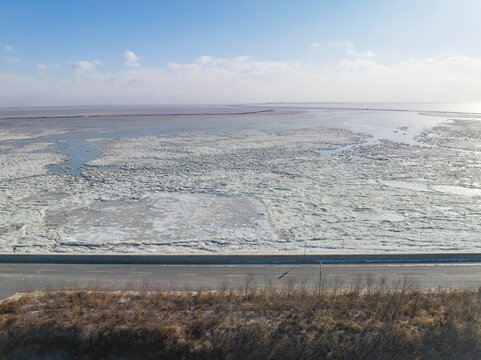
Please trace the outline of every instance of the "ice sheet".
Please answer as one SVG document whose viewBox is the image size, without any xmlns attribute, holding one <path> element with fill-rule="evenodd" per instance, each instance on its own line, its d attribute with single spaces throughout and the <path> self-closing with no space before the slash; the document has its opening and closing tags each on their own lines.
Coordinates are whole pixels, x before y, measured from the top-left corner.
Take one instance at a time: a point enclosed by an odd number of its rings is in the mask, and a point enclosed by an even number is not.
<svg viewBox="0 0 481 360">
<path fill-rule="evenodd" d="M 50 130 L 63 129 L 59 134 L 48 133 L 38 138 L 2 142 L 0 150 L 0 252 L 144 253 L 268 253 L 303 252 L 305 245 L 310 253 L 354 252 L 480 251 L 481 213 L 481 122 L 474 114 L 424 116 L 416 113 L 343 110 L 296 112 L 276 112 L 252 114 L 246 119 L 240 115 L 230 115 L 168 119 L 142 118 L 139 123 L 114 117 L 50 120 Z M 23 129 L 28 121 L 24 118 L 18 125 Z"/>
</svg>

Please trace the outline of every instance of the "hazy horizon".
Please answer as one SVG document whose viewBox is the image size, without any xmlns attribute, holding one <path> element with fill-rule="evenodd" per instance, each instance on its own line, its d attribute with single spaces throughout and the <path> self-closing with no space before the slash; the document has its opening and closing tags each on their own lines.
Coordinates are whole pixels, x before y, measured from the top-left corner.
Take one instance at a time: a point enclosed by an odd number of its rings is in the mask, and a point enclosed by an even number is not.
<svg viewBox="0 0 481 360">
<path fill-rule="evenodd" d="M 63 116 L 76 116 L 78 111 L 89 111 L 88 115 L 100 114 L 111 111 L 112 116 L 127 111 L 133 111 L 139 114 L 169 113 L 173 114 L 180 113 L 207 114 L 211 112 L 218 113 L 220 109 L 225 109 L 228 115 L 229 109 L 236 113 L 244 108 L 246 112 L 267 111 L 264 109 L 280 109 L 329 110 L 353 110 L 386 111 L 401 111 L 426 113 L 467 114 L 481 114 L 481 102 L 459 103 L 413 102 L 265 102 L 263 103 L 244 103 L 238 104 L 234 103 L 214 104 L 129 104 L 63 105 L 11 106 L 0 106 L 0 118 L 31 117 L 50 117 L 49 111 L 54 111 L 53 116 L 57 116 L 55 111 L 64 110 Z"/>
</svg>

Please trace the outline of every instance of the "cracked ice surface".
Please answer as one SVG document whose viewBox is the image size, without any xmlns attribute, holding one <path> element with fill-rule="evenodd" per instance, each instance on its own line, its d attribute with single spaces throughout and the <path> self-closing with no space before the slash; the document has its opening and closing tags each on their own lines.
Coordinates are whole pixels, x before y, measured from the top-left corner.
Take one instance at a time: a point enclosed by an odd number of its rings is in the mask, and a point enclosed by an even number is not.
<svg viewBox="0 0 481 360">
<path fill-rule="evenodd" d="M 481 122 L 477 119 L 455 118 L 424 130 L 416 135 L 417 145 L 390 140 L 372 141 L 368 135 L 345 130 L 319 127 L 285 129 L 274 132 L 253 129 L 218 132 L 190 132 L 118 139 L 93 136 L 84 142 L 103 145 L 102 153 L 81 169 L 81 176 L 50 174 L 46 166 L 62 162 L 65 155 L 56 153 L 52 144 L 38 143 L 12 148 L 9 143 L 0 154 L 0 251 L 10 253 L 14 245 L 23 252 L 170 253 L 265 253 L 302 252 L 306 243 L 309 252 L 359 252 L 480 251 L 479 234 L 481 230 Z M 405 131 L 406 127 L 400 122 L 395 131 Z"/>
<path fill-rule="evenodd" d="M 6 147 L 6 152 L 0 152 L 0 162 L 1 166 L 0 177 L 0 181 L 8 181 L 28 177 L 44 175 L 48 174 L 47 166 L 61 163 L 67 159 L 65 155 L 48 152 L 39 152 L 44 150 L 48 150 L 52 148 L 52 143 L 32 143 L 18 148 L 12 148 Z"/>
</svg>

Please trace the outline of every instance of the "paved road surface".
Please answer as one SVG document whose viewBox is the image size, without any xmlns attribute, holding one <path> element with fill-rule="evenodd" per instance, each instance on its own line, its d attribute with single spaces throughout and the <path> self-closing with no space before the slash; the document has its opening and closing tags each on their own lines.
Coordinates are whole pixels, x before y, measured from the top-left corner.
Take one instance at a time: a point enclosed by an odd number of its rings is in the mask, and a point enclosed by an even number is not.
<svg viewBox="0 0 481 360">
<path fill-rule="evenodd" d="M 236 288 L 248 286 L 262 287 L 268 285 L 279 287 L 302 283 L 315 288 L 319 283 L 319 265 L 313 265 L 231 265 L 141 265 L 53 264 L 14 264 L 0 263 L 0 299 L 9 296 L 17 292 L 48 289 L 98 287 L 110 289 L 138 289 L 144 287 L 178 290 L 217 289 L 224 287 Z M 481 263 L 461 264 L 457 263 L 433 264 L 335 264 L 323 265 L 323 285 L 335 282 L 348 286 L 363 278 L 384 279 L 391 281 L 407 279 L 411 280 L 423 288 L 450 287 L 481 287 Z M 288 274 L 279 280 L 279 276 L 289 270 Z"/>
</svg>

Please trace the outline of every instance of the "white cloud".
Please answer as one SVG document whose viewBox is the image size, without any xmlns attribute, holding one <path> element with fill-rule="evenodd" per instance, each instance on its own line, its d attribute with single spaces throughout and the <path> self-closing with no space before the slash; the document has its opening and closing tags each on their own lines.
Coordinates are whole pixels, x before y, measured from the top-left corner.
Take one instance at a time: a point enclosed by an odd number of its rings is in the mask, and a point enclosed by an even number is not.
<svg viewBox="0 0 481 360">
<path fill-rule="evenodd" d="M 225 59 L 213 57 L 211 56 L 205 56 L 205 55 L 200 57 L 195 61 L 198 63 L 202 65 L 216 65 L 223 64 L 225 61 Z"/>
<path fill-rule="evenodd" d="M 354 60 L 347 59 L 342 61 L 339 64 L 339 68 L 343 70 L 350 71 L 355 71 L 375 66 L 377 64 L 373 61 L 365 60 L 358 60 L 360 59 Z"/>
<path fill-rule="evenodd" d="M 375 52 L 371 50 L 363 52 L 359 52 L 355 50 L 355 47 L 353 43 L 349 41 L 334 41 L 336 42 L 331 42 L 327 43 L 327 47 L 340 49 L 344 51 L 346 55 L 353 57 L 362 58 L 370 58 L 376 56 Z"/>
<path fill-rule="evenodd" d="M 260 102 L 278 101 L 382 101 L 451 102 L 478 102 L 481 91 L 481 58 L 457 56 L 440 59 L 411 59 L 393 64 L 384 64 L 367 57 L 348 56 L 337 64 L 317 66 L 290 62 L 268 61 L 256 61 L 246 56 L 230 58 L 218 58 L 210 56 L 203 56 L 189 63 L 171 63 L 158 69 L 145 69 L 139 68 L 113 73 L 90 71 L 97 66 L 92 62 L 76 62 L 70 66 L 84 75 L 61 81 L 48 77 L 40 78 L 0 73 L 0 106 L 29 105 L 141 104 L 149 103 L 170 104 L 192 104 Z"/>
<path fill-rule="evenodd" d="M 314 42 L 310 44 L 309 47 L 313 48 L 318 47 L 319 47 L 322 45 L 318 42 Z"/>
<path fill-rule="evenodd" d="M 39 64 L 36 66 L 38 70 L 46 70 L 48 67 L 48 65 L 44 64 Z"/>
<path fill-rule="evenodd" d="M 361 52 L 357 52 L 353 49 L 348 49 L 346 52 L 347 55 L 356 57 L 360 58 L 365 57 L 369 58 L 375 56 L 375 53 L 372 51 Z"/>
<path fill-rule="evenodd" d="M 202 56 L 196 60 L 197 64 L 176 64 L 170 63 L 170 68 L 189 68 L 187 69 L 214 68 L 238 72 L 253 73 L 261 73 L 281 71 L 286 69 L 290 66 L 296 65 L 293 63 L 270 61 L 252 61 L 249 56 L 245 55 L 232 58 L 220 58 L 209 56 Z"/>
<path fill-rule="evenodd" d="M 78 61 L 69 63 L 69 67 L 75 70 L 77 74 L 81 74 L 90 71 L 94 70 L 97 66 L 101 64 L 102 63 L 98 60 L 93 60 L 92 62 L 84 61 Z"/>
<path fill-rule="evenodd" d="M 425 58 L 427 59 L 423 59 L 419 61 L 422 64 L 426 64 L 436 62 L 436 59 L 432 58 Z"/>
<path fill-rule="evenodd" d="M 13 46 L 9 45 L 4 45 L 4 50 L 7 52 L 14 52 L 15 50 L 15 48 Z"/>
<path fill-rule="evenodd" d="M 138 67 L 140 66 L 139 62 L 141 59 L 141 57 L 138 57 L 134 52 L 130 51 L 126 51 L 123 56 L 124 62 L 127 66 Z"/>
<path fill-rule="evenodd" d="M 191 72 L 200 71 L 202 68 L 202 66 L 198 64 L 184 64 L 172 63 L 168 63 L 167 66 L 167 70 L 169 70 L 175 72 Z"/>
</svg>

